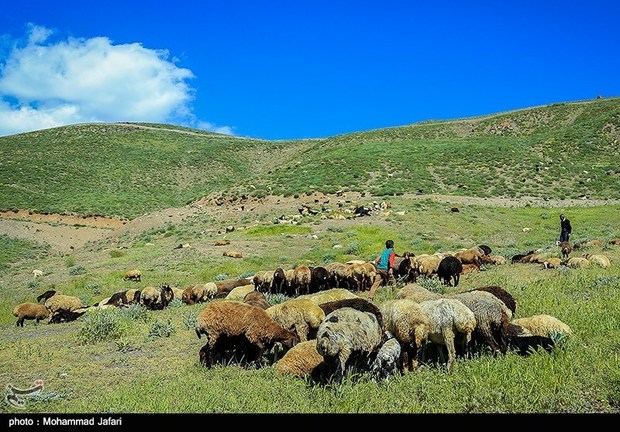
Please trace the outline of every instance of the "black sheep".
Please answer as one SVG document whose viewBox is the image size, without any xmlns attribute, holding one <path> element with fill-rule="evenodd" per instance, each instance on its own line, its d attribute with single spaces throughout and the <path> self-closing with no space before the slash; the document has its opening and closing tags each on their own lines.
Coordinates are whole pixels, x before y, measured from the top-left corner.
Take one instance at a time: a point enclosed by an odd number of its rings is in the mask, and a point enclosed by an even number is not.
<svg viewBox="0 0 620 432">
<path fill-rule="evenodd" d="M 330 275 L 327 269 L 321 266 L 311 267 L 310 289 L 310 293 L 315 293 L 320 291 L 325 290 L 330 288 Z"/>
<path fill-rule="evenodd" d="M 284 270 L 279 266 L 274 272 L 271 286 L 271 290 L 273 294 L 286 294 L 287 289 L 286 282 L 286 278 Z"/>
<path fill-rule="evenodd" d="M 445 285 L 452 286 L 451 280 L 454 280 L 454 284 L 455 288 L 458 285 L 460 276 L 463 270 L 463 266 L 460 260 L 453 256 L 447 256 L 441 260 L 438 267 L 437 274 L 439 280 L 443 280 Z"/>
<path fill-rule="evenodd" d="M 478 246 L 478 248 L 482 250 L 486 256 L 488 256 L 490 255 L 492 250 L 489 246 L 483 244 Z"/>
<path fill-rule="evenodd" d="M 39 302 L 43 299 L 47 300 L 48 299 L 57 293 L 56 292 L 55 290 L 49 290 L 47 291 L 46 291 L 37 297 L 37 301 Z"/>
</svg>

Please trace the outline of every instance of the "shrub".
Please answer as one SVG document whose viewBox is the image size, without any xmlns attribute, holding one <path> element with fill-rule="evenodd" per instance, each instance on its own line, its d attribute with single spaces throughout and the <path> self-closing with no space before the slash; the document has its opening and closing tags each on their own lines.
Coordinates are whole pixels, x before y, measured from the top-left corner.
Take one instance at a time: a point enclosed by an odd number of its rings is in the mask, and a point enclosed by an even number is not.
<svg viewBox="0 0 620 432">
<path fill-rule="evenodd" d="M 94 295 L 100 294 L 100 290 L 101 288 L 99 284 L 97 283 L 91 283 L 84 286 L 84 290 L 85 289 L 92 292 Z"/>
<path fill-rule="evenodd" d="M 139 304 L 133 304 L 128 307 L 121 308 L 116 310 L 118 316 L 125 319 L 129 320 L 145 322 L 149 321 L 149 316 L 148 311 L 145 307 Z"/>
<path fill-rule="evenodd" d="M 267 301 L 270 305 L 271 306 L 281 303 L 285 302 L 285 301 L 289 300 L 289 297 L 283 294 L 279 293 L 275 294 L 268 293 L 264 295 Z"/>
<path fill-rule="evenodd" d="M 177 330 L 175 328 L 172 324 L 170 317 L 166 322 L 157 321 L 152 324 L 148 334 L 148 338 L 168 337 Z"/>
<path fill-rule="evenodd" d="M 72 275 L 77 275 L 85 273 L 85 268 L 81 265 L 75 265 L 71 267 L 70 267 L 68 271 L 69 274 Z"/>
<path fill-rule="evenodd" d="M 78 334 L 78 338 L 82 344 L 93 344 L 98 342 L 117 339 L 121 337 L 124 333 L 125 328 L 122 324 L 121 317 L 113 310 L 98 310 L 100 311 L 89 312 L 84 320 L 84 324 Z"/>
<path fill-rule="evenodd" d="M 169 303 L 167 307 L 172 308 L 177 308 L 183 306 L 184 304 L 181 299 L 177 299 L 175 298 Z"/>
<path fill-rule="evenodd" d="M 429 278 L 422 276 L 418 279 L 418 283 L 424 288 L 436 293 L 443 294 L 445 291 L 445 286 L 439 279 L 433 278 Z"/>
<path fill-rule="evenodd" d="M 215 276 L 215 280 L 218 281 L 224 280 L 229 278 L 228 274 L 223 273 Z"/>
<path fill-rule="evenodd" d="M 121 257 L 125 255 L 125 253 L 119 250 L 110 250 L 109 253 L 110 257 L 113 258 L 117 258 Z"/>
<path fill-rule="evenodd" d="M 353 255 L 357 255 L 362 252 L 362 247 L 359 241 L 355 240 L 349 244 L 345 250 L 346 255 L 347 254 Z"/>
<path fill-rule="evenodd" d="M 196 321 L 198 314 L 198 312 L 194 311 L 189 311 L 183 314 L 182 315 L 182 320 L 187 330 L 190 330 L 195 328 Z"/>
<path fill-rule="evenodd" d="M 35 279 L 27 282 L 27 288 L 32 289 L 37 288 L 39 285 L 39 281 Z"/>
</svg>

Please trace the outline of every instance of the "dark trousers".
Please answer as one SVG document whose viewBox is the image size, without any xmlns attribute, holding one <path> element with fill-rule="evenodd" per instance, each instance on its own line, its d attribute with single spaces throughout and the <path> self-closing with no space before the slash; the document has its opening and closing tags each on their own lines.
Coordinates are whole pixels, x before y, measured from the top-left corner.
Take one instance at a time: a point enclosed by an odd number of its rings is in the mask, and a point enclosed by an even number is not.
<svg viewBox="0 0 620 432">
<path fill-rule="evenodd" d="M 566 232 L 561 232 L 560 238 L 559 242 L 569 241 L 569 239 L 570 233 Z"/>
</svg>

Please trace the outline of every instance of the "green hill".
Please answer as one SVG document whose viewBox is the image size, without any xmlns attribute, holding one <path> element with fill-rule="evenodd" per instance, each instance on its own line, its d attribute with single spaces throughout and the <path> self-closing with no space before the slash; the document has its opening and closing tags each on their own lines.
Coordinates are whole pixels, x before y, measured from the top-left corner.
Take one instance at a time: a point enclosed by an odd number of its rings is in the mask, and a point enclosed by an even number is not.
<svg viewBox="0 0 620 432">
<path fill-rule="evenodd" d="M 368 192 L 378 195 L 430 193 L 484 197 L 521 197 L 620 199 L 620 97 L 572 103 L 564 103 L 480 117 L 446 121 L 434 121 L 312 140 L 274 141 L 239 138 L 169 125 L 127 123 L 75 125 L 0 138 L 0 208 L 5 209 L 30 209 L 34 211 L 125 216 L 131 218 L 157 209 L 178 206 L 207 195 L 229 196 L 278 194 L 289 195 L 311 191 L 332 192 L 342 189 Z"/>
</svg>

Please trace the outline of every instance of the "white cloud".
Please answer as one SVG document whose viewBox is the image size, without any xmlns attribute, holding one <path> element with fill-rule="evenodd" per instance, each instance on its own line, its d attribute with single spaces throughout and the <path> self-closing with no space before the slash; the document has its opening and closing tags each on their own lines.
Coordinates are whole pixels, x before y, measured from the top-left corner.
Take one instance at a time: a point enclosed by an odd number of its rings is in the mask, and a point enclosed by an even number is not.
<svg viewBox="0 0 620 432">
<path fill-rule="evenodd" d="M 229 135 L 234 135 L 233 128 L 229 126 L 219 126 L 210 122 L 200 121 L 195 124 L 196 128 L 205 130 L 217 133 Z"/>
<path fill-rule="evenodd" d="M 26 44 L 15 44 L 0 68 L 0 135 L 29 131 L 75 123 L 97 121 L 107 122 L 122 121 L 171 122 L 185 124 L 197 122 L 191 111 L 190 103 L 193 97 L 193 90 L 187 81 L 195 77 L 190 70 L 178 67 L 168 59 L 168 51 L 148 49 L 138 43 L 115 45 L 106 37 L 97 37 L 89 39 L 70 38 L 54 42 L 48 41 L 53 32 L 46 28 L 30 25 Z M 233 131 L 227 127 L 218 127 L 207 122 L 200 122 L 215 128 L 219 128 L 227 134 Z"/>
</svg>

